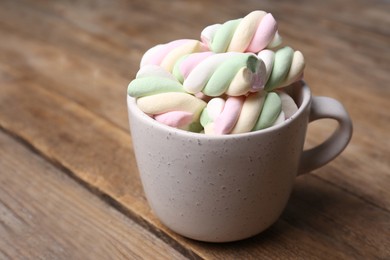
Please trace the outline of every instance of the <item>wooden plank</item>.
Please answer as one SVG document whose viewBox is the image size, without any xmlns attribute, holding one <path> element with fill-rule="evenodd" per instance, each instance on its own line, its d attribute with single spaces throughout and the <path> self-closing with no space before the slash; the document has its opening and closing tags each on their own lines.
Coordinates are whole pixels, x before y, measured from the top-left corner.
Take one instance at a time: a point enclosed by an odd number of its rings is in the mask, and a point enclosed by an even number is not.
<svg viewBox="0 0 390 260">
<path fill-rule="evenodd" d="M 390 255 L 389 245 L 390 241 L 388 234 L 390 230 L 389 213 L 378 209 L 353 196 L 347 194 L 330 184 L 324 184 L 322 180 L 311 176 L 305 176 L 298 179 L 295 186 L 289 203 L 280 220 L 265 232 L 251 239 L 240 242 L 219 245 L 211 244 L 196 244 L 200 251 L 206 249 L 214 251 L 213 257 L 219 256 L 216 252 L 225 254 L 230 259 L 236 259 L 244 255 L 249 259 L 253 259 L 260 255 L 263 257 L 272 259 L 277 258 L 282 259 L 286 258 L 309 259 L 387 259 Z"/>
<path fill-rule="evenodd" d="M 0 131 L 0 238 L 0 259 L 86 259 L 125 259 L 158 258 L 183 259 L 184 256 L 130 219 L 126 217 L 92 194 L 66 175 L 12 138 Z"/>
</svg>

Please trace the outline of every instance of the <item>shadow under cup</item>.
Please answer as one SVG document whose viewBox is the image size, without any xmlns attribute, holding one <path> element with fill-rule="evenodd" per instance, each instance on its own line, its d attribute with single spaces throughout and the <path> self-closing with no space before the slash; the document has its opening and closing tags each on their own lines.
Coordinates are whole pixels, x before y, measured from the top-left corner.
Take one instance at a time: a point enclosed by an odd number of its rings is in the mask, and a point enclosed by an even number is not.
<svg viewBox="0 0 390 260">
<path fill-rule="evenodd" d="M 225 242 L 238 240 L 250 237 L 263 231 L 278 219 L 286 205 L 299 167 L 310 112 L 311 94 L 309 87 L 303 82 L 298 82 L 286 89 L 300 108 L 291 118 L 280 124 L 260 131 L 233 135 L 213 136 L 180 130 L 159 123 L 142 112 L 137 106 L 134 98 L 128 97 L 128 112 L 133 145 L 143 187 L 149 204 L 162 223 L 172 230 L 184 236 L 197 240 L 213 242 Z"/>
</svg>

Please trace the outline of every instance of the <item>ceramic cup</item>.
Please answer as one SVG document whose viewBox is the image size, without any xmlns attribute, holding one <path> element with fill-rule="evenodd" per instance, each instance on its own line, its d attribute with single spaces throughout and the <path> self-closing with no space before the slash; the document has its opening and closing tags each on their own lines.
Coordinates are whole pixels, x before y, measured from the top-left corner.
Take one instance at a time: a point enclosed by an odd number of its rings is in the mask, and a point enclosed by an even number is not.
<svg viewBox="0 0 390 260">
<path fill-rule="evenodd" d="M 175 232 L 193 239 L 212 242 L 225 242 L 238 240 L 250 237 L 259 233 L 274 223 L 281 214 L 288 201 L 296 175 L 307 173 L 325 164 L 335 158 L 347 146 L 352 134 L 352 124 L 347 112 L 339 102 L 334 99 L 326 97 L 312 97 L 309 87 L 302 81 L 287 89 L 300 108 L 291 118 L 280 124 L 260 131 L 233 135 L 213 136 L 180 130 L 162 124 L 149 117 L 138 108 L 134 98 L 128 97 L 128 112 L 133 145 L 142 183 L 149 205 L 162 223 Z M 303 152 L 304 142 L 308 123 L 321 118 L 335 119 L 338 123 L 338 127 L 330 138 L 315 148 Z"/>
</svg>

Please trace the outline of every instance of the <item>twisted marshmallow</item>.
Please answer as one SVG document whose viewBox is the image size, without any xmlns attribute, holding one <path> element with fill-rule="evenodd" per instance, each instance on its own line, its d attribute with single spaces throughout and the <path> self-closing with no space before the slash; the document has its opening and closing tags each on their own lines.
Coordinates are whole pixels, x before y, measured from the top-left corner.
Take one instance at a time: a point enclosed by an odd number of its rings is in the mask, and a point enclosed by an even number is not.
<svg viewBox="0 0 390 260">
<path fill-rule="evenodd" d="M 177 60 L 183 56 L 187 54 L 199 52 L 207 51 L 207 47 L 201 42 L 196 40 L 186 39 L 180 39 L 182 40 L 177 40 L 164 44 L 157 45 L 146 51 L 141 60 L 140 66 L 141 68 L 146 65 L 158 65 L 160 66 L 169 72 L 172 72 L 173 67 Z"/>
<path fill-rule="evenodd" d="M 264 89 L 267 91 L 271 91 L 277 88 L 281 88 L 289 85 L 299 80 L 303 77 L 303 72 L 305 65 L 305 61 L 303 55 L 300 51 L 295 51 L 290 47 L 286 46 L 274 52 L 270 50 L 264 50 L 258 53 L 258 58 L 264 62 L 266 69 L 266 74 L 265 79 L 266 84 Z"/>
<path fill-rule="evenodd" d="M 160 67 L 155 65 L 145 65 L 137 74 L 137 78 L 130 82 L 127 93 L 131 96 L 137 98 L 137 106 L 145 113 L 152 117 L 156 120 L 166 125 L 190 131 L 199 132 L 201 129 L 199 121 L 200 115 L 206 104 L 204 101 L 190 94 L 186 93 L 181 84 L 170 74 Z"/>
<path fill-rule="evenodd" d="M 189 93 L 196 94 L 200 92 L 208 96 L 215 97 L 225 94 L 232 96 L 237 96 L 244 95 L 250 92 L 256 92 L 263 88 L 265 83 L 263 80 L 266 74 L 266 69 L 263 61 L 258 59 L 254 54 L 232 52 L 215 54 L 208 52 L 202 53 L 195 53 L 184 57 L 178 61 L 173 70 L 173 73 L 179 81 L 183 81 L 183 88 Z"/>
<path fill-rule="evenodd" d="M 298 109 L 295 103 L 290 96 L 283 92 L 272 92 L 268 93 L 259 91 L 259 92 L 249 94 L 247 97 L 242 96 L 238 97 L 229 97 L 225 100 L 219 97 L 210 100 L 205 109 L 203 110 L 200 121 L 204 128 L 205 134 L 211 134 L 218 135 L 243 133 L 263 129 L 280 123 L 291 117 Z"/>
<path fill-rule="evenodd" d="M 277 23 L 272 15 L 263 11 L 253 11 L 243 18 L 241 19 L 232 20 L 228 21 L 223 24 L 215 24 L 207 27 L 202 31 L 201 36 L 202 41 L 214 52 L 218 53 L 235 51 L 236 52 L 249 52 L 256 53 L 267 47 L 271 48 L 275 47 L 282 42 L 277 30 Z"/>
</svg>

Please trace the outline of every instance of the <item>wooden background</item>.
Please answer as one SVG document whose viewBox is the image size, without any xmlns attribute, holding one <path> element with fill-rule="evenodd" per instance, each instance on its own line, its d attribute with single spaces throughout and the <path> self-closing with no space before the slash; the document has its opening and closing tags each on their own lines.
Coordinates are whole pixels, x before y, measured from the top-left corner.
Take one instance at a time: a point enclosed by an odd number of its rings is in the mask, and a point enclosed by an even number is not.
<svg viewBox="0 0 390 260">
<path fill-rule="evenodd" d="M 0 0 L 0 259 L 142 259 L 180 259 L 184 258 L 231 259 L 390 259 L 390 51 L 390 3 L 385 0 L 274 1 L 234 0 L 223 1 L 93 0 L 74 1 L 46 0 Z M 137 171 L 128 126 L 125 101 L 127 85 L 137 71 L 142 54 L 154 45 L 181 38 L 198 38 L 202 29 L 207 25 L 244 16 L 252 10 L 266 10 L 275 16 L 285 43 L 303 52 L 307 62 L 305 78 L 315 95 L 325 95 L 341 100 L 354 121 L 354 135 L 349 146 L 336 160 L 310 174 L 298 178 L 288 205 L 280 219 L 269 229 L 256 237 L 235 243 L 219 244 L 202 243 L 180 237 L 163 227 L 151 212 L 146 202 Z M 323 120 L 310 126 L 306 147 L 315 145 L 328 136 L 335 126 L 332 121 Z"/>
</svg>

